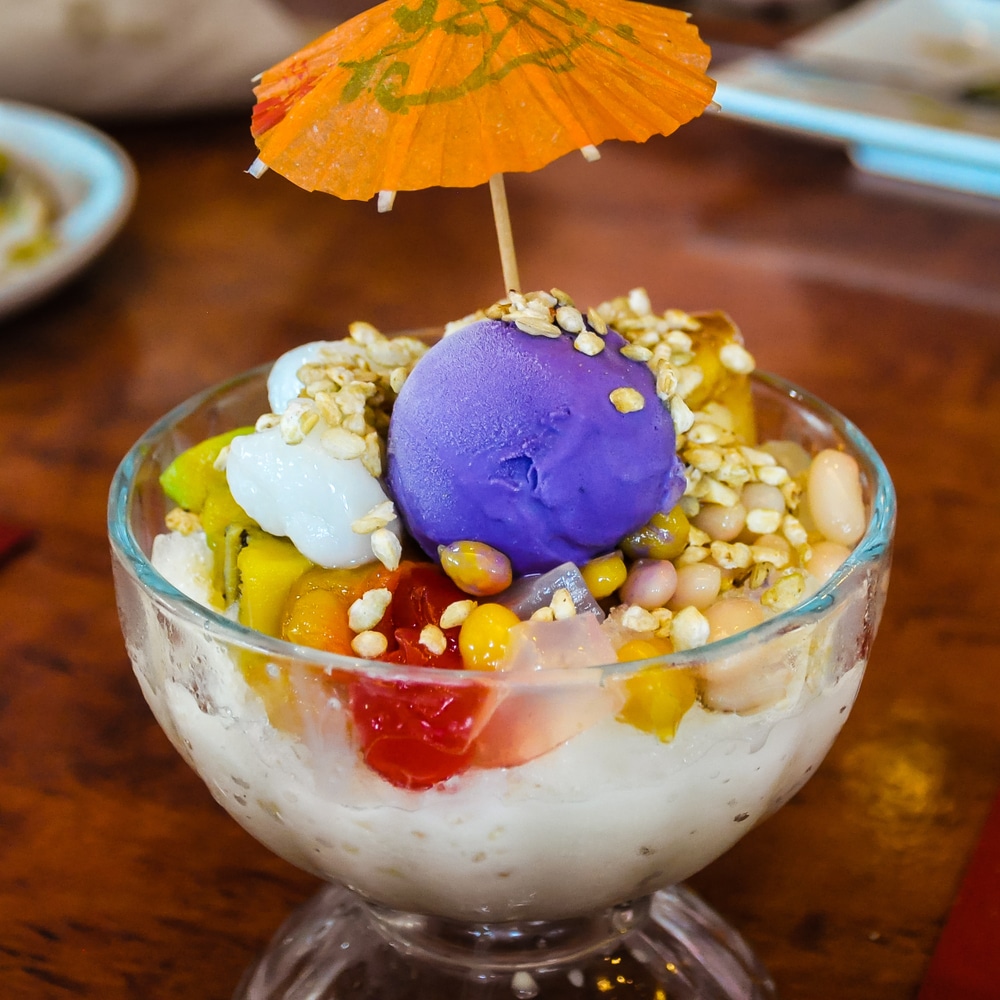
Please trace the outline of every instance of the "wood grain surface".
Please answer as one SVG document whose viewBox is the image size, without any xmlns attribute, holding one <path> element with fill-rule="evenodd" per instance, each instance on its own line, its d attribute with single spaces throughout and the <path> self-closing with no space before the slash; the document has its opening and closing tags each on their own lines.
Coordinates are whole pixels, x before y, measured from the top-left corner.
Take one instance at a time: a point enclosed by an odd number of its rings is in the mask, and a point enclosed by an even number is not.
<svg viewBox="0 0 1000 1000">
<path fill-rule="evenodd" d="M 913 999 L 1000 780 L 1000 646 L 998 512 L 1000 465 L 1000 204 L 862 178 L 839 151 L 710 117 L 645 146 L 608 145 L 597 165 L 572 156 L 534 175 L 507 178 L 524 287 L 561 286 L 587 305 L 642 284 L 658 308 L 725 308 L 735 317 L 761 366 L 800 382 L 845 412 L 866 431 L 894 474 L 900 522 L 889 603 L 857 707 L 824 766 L 793 801 L 692 882 L 743 930 L 789 1000 Z M 338 336 L 358 317 L 390 330 L 439 324 L 499 297 L 501 278 L 486 189 L 401 194 L 392 213 L 301 191 L 275 175 L 254 182 L 242 172 L 254 155 L 245 120 L 228 118 L 107 126 L 139 166 L 140 188 L 135 212 L 109 251 L 74 284 L 0 327 L 0 519 L 34 526 L 37 540 L 0 570 L 0 997 L 221 999 L 229 996 L 243 969 L 292 907 L 313 892 L 316 883 L 261 848 L 221 811 L 157 729 L 132 677 L 116 619 L 105 527 L 106 493 L 118 458 L 155 418 L 196 390 L 306 340 Z"/>
</svg>

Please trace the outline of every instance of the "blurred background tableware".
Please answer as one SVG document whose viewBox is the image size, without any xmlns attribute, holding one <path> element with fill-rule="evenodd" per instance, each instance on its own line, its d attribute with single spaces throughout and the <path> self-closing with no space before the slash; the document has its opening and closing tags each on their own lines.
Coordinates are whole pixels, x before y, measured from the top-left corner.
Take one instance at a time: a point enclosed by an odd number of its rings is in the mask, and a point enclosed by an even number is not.
<svg viewBox="0 0 1000 1000">
<path fill-rule="evenodd" d="M 311 29 L 303 20 L 274 0 L 157 0 L 37 0 L 0 4 L 0 97 L 40 105 L 88 118 L 175 113 L 237 106 L 248 101 L 249 79 L 285 51 L 306 41 Z"/>
<path fill-rule="evenodd" d="M 51 216 L 46 225 L 45 246 L 29 254 L 18 254 L 18 248 L 12 245 L 0 271 L 0 320 L 43 297 L 82 270 L 102 251 L 119 230 L 131 210 L 136 192 L 136 173 L 130 158 L 112 138 L 82 121 L 43 108 L 0 100 L 0 151 L 11 173 L 21 172 L 33 179 L 50 203 Z M 0 212 L 0 226 L 6 221 Z"/>
<path fill-rule="evenodd" d="M 864 171 L 936 187 L 1000 198 L 1000 112 L 996 100 L 1000 77 L 1000 20 L 992 16 L 999 5 L 992 0 L 867 0 L 793 37 L 773 52 L 747 54 L 719 70 L 717 100 L 724 114 L 754 123 L 844 143 L 854 164 Z"/>
</svg>

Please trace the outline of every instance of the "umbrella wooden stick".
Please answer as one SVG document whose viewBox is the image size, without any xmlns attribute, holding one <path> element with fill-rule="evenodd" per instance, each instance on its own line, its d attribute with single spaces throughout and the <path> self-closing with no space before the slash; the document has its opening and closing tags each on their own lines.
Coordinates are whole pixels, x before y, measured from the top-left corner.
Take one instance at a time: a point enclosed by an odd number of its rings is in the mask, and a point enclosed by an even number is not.
<svg viewBox="0 0 1000 1000">
<path fill-rule="evenodd" d="M 500 252 L 503 275 L 506 291 L 520 291 L 520 284 L 504 182 L 502 172 L 491 176 L 489 181 L 494 217 Z"/>
</svg>

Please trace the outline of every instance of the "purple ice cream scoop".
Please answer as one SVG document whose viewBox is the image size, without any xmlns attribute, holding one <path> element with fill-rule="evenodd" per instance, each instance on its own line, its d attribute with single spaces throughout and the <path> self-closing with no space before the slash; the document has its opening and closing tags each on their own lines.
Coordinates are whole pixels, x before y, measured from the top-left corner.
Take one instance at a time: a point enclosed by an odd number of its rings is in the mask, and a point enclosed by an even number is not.
<svg viewBox="0 0 1000 1000">
<path fill-rule="evenodd" d="M 482 320 L 447 336 L 419 361 L 404 384 L 395 403 L 388 435 L 388 484 L 407 528 L 428 555 L 436 557 L 438 545 L 463 540 L 486 542 L 508 555 L 516 574 L 540 573 L 567 561 L 579 563 L 614 549 L 625 535 L 646 523 L 654 513 L 671 508 L 685 490 L 670 414 L 656 395 L 654 377 L 645 364 L 621 356 L 624 339 L 608 331 L 603 352 L 591 357 L 575 349 L 572 335 L 550 338 L 527 335 L 503 320 Z M 642 409 L 620 413 L 608 396 L 622 386 L 638 390 L 646 401 Z"/>
</svg>

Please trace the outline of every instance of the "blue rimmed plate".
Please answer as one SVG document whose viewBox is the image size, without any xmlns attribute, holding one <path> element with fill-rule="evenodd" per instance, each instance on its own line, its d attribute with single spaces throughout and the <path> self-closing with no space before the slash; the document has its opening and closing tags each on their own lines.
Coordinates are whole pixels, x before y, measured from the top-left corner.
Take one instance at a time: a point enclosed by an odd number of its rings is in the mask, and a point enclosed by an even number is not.
<svg viewBox="0 0 1000 1000">
<path fill-rule="evenodd" d="M 719 82 L 716 98 L 725 115 L 845 144 L 854 163 L 866 171 L 920 183 L 1000 198 L 1000 109 L 961 100 L 962 91 L 976 83 L 1000 84 L 1000 0 L 867 0 L 795 38 L 775 53 L 753 55 L 725 66 L 716 74 Z"/>
<path fill-rule="evenodd" d="M 120 229 L 133 205 L 136 189 L 136 170 L 127 155 L 113 140 L 94 128 L 74 118 L 18 102 L 0 101 L 0 148 L 13 162 L 37 174 L 52 192 L 57 207 L 53 227 L 57 246 L 33 264 L 0 273 L 0 320 L 39 299 L 80 271 L 98 255 Z"/>
</svg>

